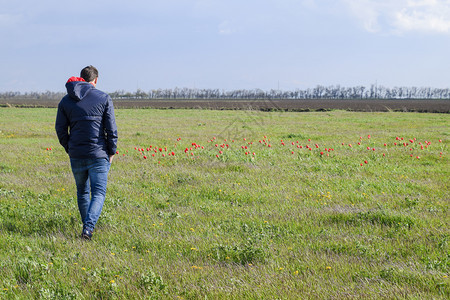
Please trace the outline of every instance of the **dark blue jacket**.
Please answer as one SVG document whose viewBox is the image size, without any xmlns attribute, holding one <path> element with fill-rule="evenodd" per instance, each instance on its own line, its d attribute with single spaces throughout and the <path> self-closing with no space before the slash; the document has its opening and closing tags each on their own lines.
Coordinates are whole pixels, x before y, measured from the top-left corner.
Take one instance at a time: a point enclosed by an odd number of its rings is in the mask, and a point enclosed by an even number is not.
<svg viewBox="0 0 450 300">
<path fill-rule="evenodd" d="M 107 158 L 116 152 L 118 136 L 113 104 L 109 95 L 95 88 L 92 84 L 82 81 L 70 81 L 66 82 L 67 94 L 59 103 L 58 108 L 55 126 L 56 131 L 59 141 L 71 158 Z"/>
</svg>

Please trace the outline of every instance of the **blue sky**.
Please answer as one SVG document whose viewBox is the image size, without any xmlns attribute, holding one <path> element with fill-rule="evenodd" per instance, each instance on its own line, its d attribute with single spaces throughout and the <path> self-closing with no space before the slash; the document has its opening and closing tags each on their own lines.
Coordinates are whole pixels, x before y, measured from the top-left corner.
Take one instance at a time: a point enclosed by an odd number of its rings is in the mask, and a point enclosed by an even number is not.
<svg viewBox="0 0 450 300">
<path fill-rule="evenodd" d="M 73 75 L 77 75 L 84 66 L 92 64 L 100 71 L 98 88 L 110 92 L 118 90 L 130 91 L 180 87 L 217 88 L 226 90 L 259 88 L 265 90 L 280 88 L 286 90 L 311 88 L 317 85 L 368 86 L 376 82 L 387 87 L 400 86 L 450 87 L 450 0 L 221 0 L 172 0 L 150 1 L 139 0 L 119 1 L 112 0 L 70 1 L 8 1 L 0 0 L 0 91 L 64 91 L 65 80 Z"/>
</svg>

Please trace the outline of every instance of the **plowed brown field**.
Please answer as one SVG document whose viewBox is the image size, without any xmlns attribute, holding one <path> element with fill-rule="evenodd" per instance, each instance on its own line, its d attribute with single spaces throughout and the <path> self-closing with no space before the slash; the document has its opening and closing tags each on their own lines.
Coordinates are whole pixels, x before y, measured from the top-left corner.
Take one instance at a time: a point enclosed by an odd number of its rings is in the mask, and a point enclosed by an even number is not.
<svg viewBox="0 0 450 300">
<path fill-rule="evenodd" d="M 194 99 L 183 100 L 163 99 L 156 100 L 152 99 L 115 99 L 114 104 L 116 108 L 147 108 L 170 109 L 202 109 L 225 110 L 244 110 L 283 111 L 315 111 L 334 110 L 365 111 L 369 112 L 376 111 L 428 112 L 435 113 L 450 113 L 450 100 L 381 100 L 359 99 L 328 100 L 318 99 L 303 99 L 291 100 L 287 99 L 279 100 L 250 100 L 242 99 L 238 100 L 234 99 L 216 100 L 212 99 L 208 100 Z M 57 107 L 59 101 L 51 100 L 5 99 L 0 99 L 0 106 L 41 107 Z"/>
</svg>

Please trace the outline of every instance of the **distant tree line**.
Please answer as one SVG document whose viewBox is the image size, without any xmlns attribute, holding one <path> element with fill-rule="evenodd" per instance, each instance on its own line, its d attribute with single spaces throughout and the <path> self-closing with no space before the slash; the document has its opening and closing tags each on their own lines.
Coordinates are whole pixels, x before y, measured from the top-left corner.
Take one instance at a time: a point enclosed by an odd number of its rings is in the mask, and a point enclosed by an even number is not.
<svg viewBox="0 0 450 300">
<path fill-rule="evenodd" d="M 114 99 L 264 99 L 370 99 L 450 99 L 450 88 L 410 87 L 396 87 L 390 88 L 382 86 L 372 85 L 370 87 L 358 86 L 353 87 L 329 86 L 318 85 L 314 88 L 302 89 L 297 89 L 293 91 L 286 91 L 274 89 L 266 91 L 259 89 L 244 89 L 225 91 L 227 90 L 215 89 L 183 88 L 165 89 L 154 89 L 147 92 L 140 89 L 133 93 L 124 91 L 116 91 L 108 94 Z M 11 92 L 6 92 L 0 93 L 0 98 L 7 99 L 11 98 L 30 99 L 41 99 L 52 100 L 61 99 L 66 93 L 45 91 L 47 92 L 33 92 L 29 93 Z"/>
<path fill-rule="evenodd" d="M 273 89 L 266 91 L 259 89 L 242 89 L 229 91 L 218 89 L 180 88 L 168 89 L 157 89 L 146 92 L 139 89 L 134 93 L 122 91 L 117 91 L 110 94 L 112 98 L 117 99 L 450 99 L 450 88 L 443 89 L 426 87 L 398 87 L 390 88 L 372 85 L 368 88 L 363 86 L 350 87 L 332 86 L 323 86 L 319 85 L 314 88 L 310 88 L 302 90 L 298 89 L 291 91 L 285 91 Z"/>
<path fill-rule="evenodd" d="M 64 98 L 65 93 L 59 92 L 53 92 L 49 91 L 43 92 L 27 92 L 23 93 L 19 92 L 14 92 L 8 91 L 10 92 L 0 92 L 0 99 L 22 99 L 41 100 L 39 99 L 46 100 L 60 100 L 63 96 Z"/>
</svg>

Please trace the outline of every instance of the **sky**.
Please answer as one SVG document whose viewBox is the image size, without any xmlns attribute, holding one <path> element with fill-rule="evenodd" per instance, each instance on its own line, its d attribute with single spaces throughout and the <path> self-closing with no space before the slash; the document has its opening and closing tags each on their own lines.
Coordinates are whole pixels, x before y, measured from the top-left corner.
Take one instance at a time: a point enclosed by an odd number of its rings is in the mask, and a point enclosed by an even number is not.
<svg viewBox="0 0 450 300">
<path fill-rule="evenodd" d="M 264 90 L 276 89 L 289 90 L 313 88 L 318 85 L 365 86 L 376 84 L 387 87 L 408 86 L 446 88 L 450 87 L 450 0 L 198 0 L 138 0 L 118 1 L 114 0 L 66 1 L 56 0 L 22 1 L 0 0 L 0 91 L 39 92 L 47 91 L 64 92 L 66 79 L 78 75 L 83 66 L 93 65 L 99 69 L 98 88 L 107 92 L 147 90 L 162 88 L 215 88 L 227 90 L 258 88 Z"/>
</svg>

